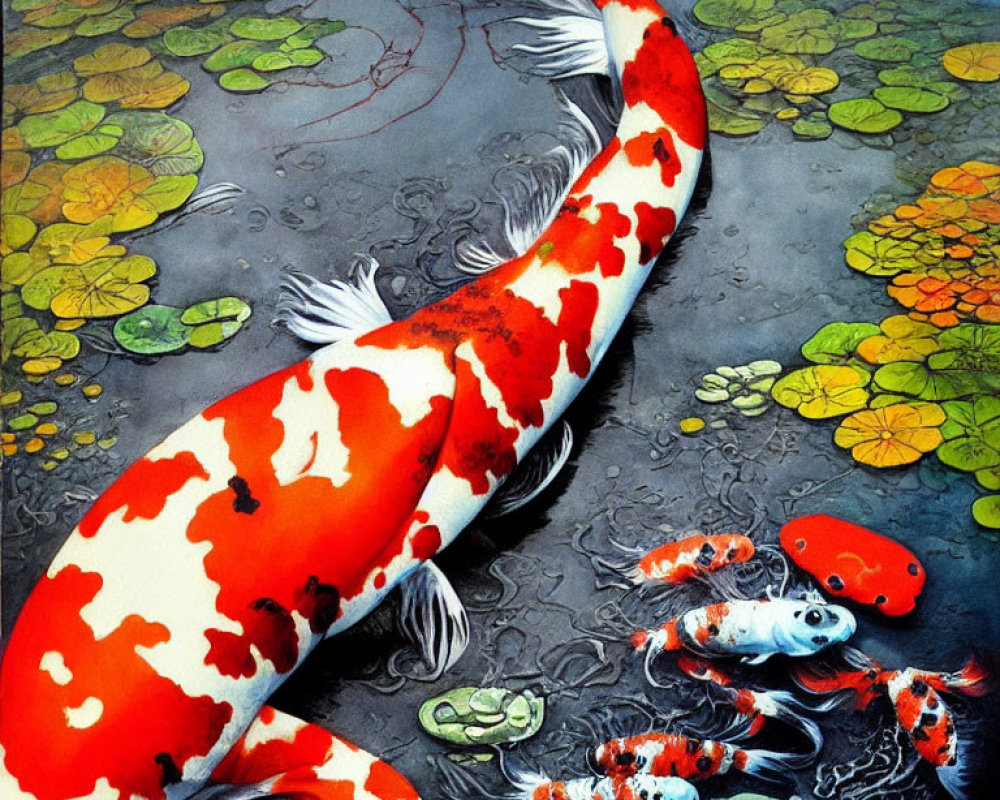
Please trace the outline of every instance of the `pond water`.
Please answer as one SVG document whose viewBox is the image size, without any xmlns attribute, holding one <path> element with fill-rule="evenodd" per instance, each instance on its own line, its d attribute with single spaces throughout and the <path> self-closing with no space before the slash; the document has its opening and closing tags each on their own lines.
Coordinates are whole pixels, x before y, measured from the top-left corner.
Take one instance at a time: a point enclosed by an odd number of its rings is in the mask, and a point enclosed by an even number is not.
<svg viewBox="0 0 1000 800">
<path fill-rule="evenodd" d="M 852 17 L 846 11 L 860 3 L 779 2 L 755 4 L 786 16 L 818 8 L 886 27 L 880 35 L 908 39 L 909 58 L 870 62 L 856 56 L 852 42 L 879 38 L 814 21 L 805 34 L 835 42 L 827 53 L 797 51 L 806 66 L 834 69 L 841 85 L 795 106 L 777 91 L 745 92 L 749 74 L 704 77 L 716 114 L 711 148 L 692 207 L 596 375 L 566 417 L 576 437 L 569 463 L 550 488 L 521 512 L 476 523 L 439 561 L 470 613 L 471 645 L 458 663 L 436 681 L 421 680 L 422 663 L 396 627 L 397 596 L 351 631 L 324 644 L 278 693 L 274 704 L 388 759 L 429 799 L 471 795 L 453 787 L 455 769 L 492 791 L 509 791 L 493 760 L 441 767 L 452 747 L 421 732 L 416 711 L 424 700 L 458 686 L 501 686 L 546 697 L 546 719 L 538 735 L 513 747 L 508 760 L 557 778 L 586 775 L 585 751 L 605 736 L 660 729 L 710 730 L 727 712 L 708 708 L 704 687 L 656 667 L 667 687 L 651 687 L 627 638 L 632 630 L 717 597 L 700 583 L 668 594 L 625 589 L 610 567 L 685 532 L 746 532 L 760 544 L 777 542 L 779 528 L 792 517 L 822 513 L 854 521 L 906 544 L 924 564 L 929 580 L 914 612 L 897 620 L 860 608 L 854 645 L 887 666 L 956 670 L 975 652 L 990 664 L 1000 649 L 997 579 L 1000 556 L 995 532 L 975 521 L 970 506 L 988 491 L 968 473 L 947 468 L 932 453 L 911 466 L 883 469 L 859 463 L 833 439 L 838 419 L 808 419 L 766 397 L 764 412 L 747 416 L 730 402 L 706 404 L 694 393 L 717 368 L 775 360 L 786 374 L 808 365 L 799 348 L 829 322 L 874 323 L 908 311 L 886 294 L 887 278 L 847 267 L 843 241 L 901 204 L 914 203 L 938 169 L 970 160 L 1000 163 L 1000 84 L 952 79 L 948 109 L 909 113 L 889 132 L 860 133 L 837 125 L 827 137 L 795 135 L 793 119 L 821 121 L 830 103 L 869 95 L 879 68 L 932 69 L 911 59 L 961 44 L 1000 40 L 1000 14 L 986 7 L 877 3 Z M 284 269 L 344 278 L 357 252 L 380 260 L 379 287 L 395 317 L 446 295 L 468 278 L 454 267 L 455 244 L 476 231 L 495 238 L 504 218 L 497 188 L 559 143 L 561 116 L 551 83 L 497 59 L 504 29 L 483 27 L 524 9 L 514 3 L 276 0 L 213 6 L 227 15 L 173 23 L 218 28 L 233 17 L 288 14 L 304 22 L 343 20 L 347 27 L 317 38 L 318 64 L 259 75 L 276 83 L 262 92 L 226 92 L 203 66 L 210 52 L 181 58 L 157 36 L 73 37 L 5 63 L 5 90 L 60 70 L 105 41 L 142 45 L 192 87 L 167 113 L 190 126 L 204 155 L 197 191 L 220 184 L 226 201 L 114 235 L 130 252 L 156 261 L 152 303 L 182 309 L 204 300 L 236 295 L 253 313 L 223 344 L 162 355 L 128 354 L 103 318 L 80 327 L 81 351 L 37 382 L 28 381 L 15 354 L 4 366 L 4 391 L 23 395 L 4 412 L 8 421 L 39 402 L 57 402 L 57 433 L 37 453 L 25 452 L 26 435 L 4 460 L 3 631 L 8 633 L 28 593 L 88 504 L 134 460 L 207 404 L 307 355 L 309 348 L 273 323 Z M 898 738 L 888 703 L 862 714 L 846 709 L 816 718 L 828 742 L 815 765 L 788 774 L 788 784 L 771 785 L 737 774 L 703 783 L 702 798 L 757 792 L 779 798 L 946 798 L 934 775 Z M 971 796 L 986 797 L 998 718 L 996 698 L 950 700 L 973 750 Z M 736 37 L 779 42 L 781 19 L 743 34 L 691 12 L 693 3 L 665 3 L 694 50 Z M 776 660 L 761 668 L 735 667 L 739 679 L 759 688 L 789 688 L 789 662 Z M 771 750 L 802 747 L 782 728 L 764 740 Z M 30 28 L 5 4 L 9 37 Z M 755 2 L 714 3 L 742 10 L 745 25 Z M 765 577 L 748 572 L 746 586 L 762 593 Z M 586 99 L 586 79 L 573 79 L 568 91 Z M 707 424 L 686 434 L 680 422 L 693 417 Z M 95 400 L 80 390 L 95 383 L 103 390 Z M 56 385 L 61 372 L 75 376 L 71 386 Z M 778 106 L 800 109 L 783 121 Z M 966 7 L 986 16 L 958 18 Z M 923 41 L 928 26 L 942 39 Z M 187 7 L 163 1 L 150 8 Z"/>
</svg>

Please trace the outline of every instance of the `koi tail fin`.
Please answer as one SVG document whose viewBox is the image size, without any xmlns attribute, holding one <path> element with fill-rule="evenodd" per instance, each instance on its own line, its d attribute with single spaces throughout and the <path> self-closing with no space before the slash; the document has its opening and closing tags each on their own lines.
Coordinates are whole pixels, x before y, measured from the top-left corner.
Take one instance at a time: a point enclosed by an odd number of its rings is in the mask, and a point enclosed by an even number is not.
<svg viewBox="0 0 1000 800">
<path fill-rule="evenodd" d="M 815 663 L 798 663 L 792 667 L 792 678 L 799 687 L 812 694 L 827 694 L 836 693 L 842 695 L 839 699 L 840 703 L 849 702 L 853 696 L 857 709 L 864 710 L 878 694 L 883 671 L 873 661 L 859 651 L 844 648 L 849 664 L 849 669 L 826 668 Z"/>
<path fill-rule="evenodd" d="M 806 755 L 817 756 L 823 745 L 822 733 L 816 723 L 805 714 L 809 712 L 824 712 L 840 705 L 839 698 L 834 698 L 814 707 L 808 706 L 786 691 L 768 691 L 764 692 L 753 692 L 754 708 L 764 717 L 779 721 L 800 732 L 810 741 L 812 749 Z M 750 717 L 751 723 L 754 717 Z"/>
<path fill-rule="evenodd" d="M 737 750 L 734 757 L 734 767 L 745 773 L 770 782 L 783 782 L 787 777 L 789 772 L 809 765 L 815 759 L 815 752 L 801 754 L 797 753 L 785 753 L 763 750 Z"/>
<path fill-rule="evenodd" d="M 513 17 L 487 26 L 487 39 L 496 61 L 520 72 L 551 79 L 593 74 L 610 74 L 610 62 L 601 13 L 590 0 L 541 0 L 538 4 L 545 13 L 538 17 Z"/>
<path fill-rule="evenodd" d="M 940 691 L 955 692 L 972 697 L 980 697 L 990 692 L 993 688 L 989 673 L 976 659 L 972 657 L 962 670 L 950 673 L 941 673 L 936 680 L 929 680 L 928 683 Z"/>
<path fill-rule="evenodd" d="M 275 322 L 281 323 L 298 337 L 312 343 L 325 344 L 358 336 L 392 322 L 392 317 L 378 293 L 374 276 L 380 264 L 370 256 L 358 254 L 351 268 L 349 281 L 333 280 L 327 284 L 303 272 L 289 271 L 284 278 L 281 296 L 277 304 Z"/>
</svg>

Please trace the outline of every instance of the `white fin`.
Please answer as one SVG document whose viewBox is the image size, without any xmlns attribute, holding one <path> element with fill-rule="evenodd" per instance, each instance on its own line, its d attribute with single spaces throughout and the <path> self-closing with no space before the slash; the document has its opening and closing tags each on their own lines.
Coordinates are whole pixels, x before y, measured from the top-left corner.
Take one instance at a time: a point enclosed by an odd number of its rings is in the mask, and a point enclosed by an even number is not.
<svg viewBox="0 0 1000 800">
<path fill-rule="evenodd" d="M 378 293 L 374 277 L 379 264 L 373 257 L 358 254 L 351 270 L 351 279 L 347 281 L 335 280 L 327 284 L 305 273 L 291 271 L 286 274 L 282 287 L 282 295 L 277 304 L 275 320 L 283 323 L 296 336 L 312 343 L 327 344 L 369 332 L 392 322 L 392 318 Z"/>
<path fill-rule="evenodd" d="M 569 425 L 563 420 L 562 427 L 562 435 L 557 439 L 548 437 L 531 451 L 494 496 L 485 513 L 486 518 L 496 518 L 520 509 L 536 497 L 549 486 L 567 462 L 573 445 L 573 434 Z"/>
<path fill-rule="evenodd" d="M 410 639 L 419 646 L 422 655 L 431 671 L 420 680 L 436 680 L 461 657 L 469 643 L 470 635 L 468 618 L 463 605 L 447 578 L 433 562 L 427 561 L 421 567 L 410 574 L 401 585 L 403 596 L 401 615 L 402 627 Z"/>
<path fill-rule="evenodd" d="M 504 244 L 495 246 L 483 240 L 461 240 L 455 248 L 455 266 L 468 274 L 481 274 L 525 253 L 553 221 L 570 189 L 601 148 L 600 136 L 587 115 L 561 91 L 557 91 L 564 117 L 559 127 L 561 143 L 525 168 L 522 161 L 498 172 L 492 182 L 504 208 Z"/>
<path fill-rule="evenodd" d="M 509 30 L 512 25 L 526 28 L 531 40 L 518 42 L 506 48 L 507 52 L 498 54 L 502 60 L 521 72 L 551 79 L 558 79 L 590 74 L 611 74 L 609 51 L 605 36 L 602 15 L 589 0 L 543 0 L 537 4 L 546 15 L 539 17 L 515 17 L 495 23 L 486 30 L 492 35 L 492 28 L 501 26 Z"/>
<path fill-rule="evenodd" d="M 763 664 L 774 654 L 770 653 L 765 653 L 754 656 L 741 658 L 741 663 L 751 666 L 758 666 Z"/>
<path fill-rule="evenodd" d="M 954 800 L 967 800 L 969 793 L 970 770 L 969 765 L 969 747 L 963 740 L 959 738 L 956 755 L 955 765 L 937 767 L 936 771 L 939 781 Z"/>
</svg>

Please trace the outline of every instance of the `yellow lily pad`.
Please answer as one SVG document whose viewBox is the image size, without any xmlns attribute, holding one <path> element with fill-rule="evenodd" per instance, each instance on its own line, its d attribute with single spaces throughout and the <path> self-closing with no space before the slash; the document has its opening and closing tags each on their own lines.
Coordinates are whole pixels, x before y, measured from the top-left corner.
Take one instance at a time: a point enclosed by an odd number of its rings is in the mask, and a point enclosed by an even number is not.
<svg viewBox="0 0 1000 800">
<path fill-rule="evenodd" d="M 871 381 L 868 372 L 848 366 L 820 365 L 796 370 L 780 379 L 772 389 L 772 397 L 781 405 L 796 409 L 801 416 L 811 419 L 817 419 L 843 415 L 864 407 L 867 403 L 870 394 L 864 387 Z"/>
<path fill-rule="evenodd" d="M 117 43 L 100 46 L 92 52 L 74 60 L 74 69 L 79 76 L 86 77 L 132 69 L 144 65 L 152 59 L 152 53 L 146 48 Z"/>
<path fill-rule="evenodd" d="M 36 274 L 22 287 L 22 297 L 28 306 L 39 309 L 49 309 L 57 316 L 67 318 L 83 317 L 87 318 L 115 316 L 129 312 L 145 304 L 149 298 L 149 287 L 142 284 L 156 273 L 155 263 L 149 257 L 134 255 L 122 259 L 112 258 L 100 259 L 78 266 L 51 267 Z"/>
<path fill-rule="evenodd" d="M 38 226 L 27 216 L 15 214 L 2 214 L 0 218 L 0 255 L 5 256 L 27 245 L 34 236 Z"/>
<path fill-rule="evenodd" d="M 979 82 L 992 82 L 1000 79 L 1000 42 L 978 42 L 957 47 L 947 50 L 942 58 L 942 65 L 950 74 L 963 80 Z"/>
</svg>

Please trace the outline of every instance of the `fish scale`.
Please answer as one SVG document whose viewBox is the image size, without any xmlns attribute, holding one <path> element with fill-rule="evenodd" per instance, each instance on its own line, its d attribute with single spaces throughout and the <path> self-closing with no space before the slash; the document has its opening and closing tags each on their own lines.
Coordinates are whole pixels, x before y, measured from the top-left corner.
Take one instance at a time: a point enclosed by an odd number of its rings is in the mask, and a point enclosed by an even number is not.
<svg viewBox="0 0 1000 800">
<path fill-rule="evenodd" d="M 653 0 L 597 1 L 626 102 L 616 135 L 571 188 L 553 222 L 527 252 L 411 317 L 327 346 L 305 360 L 221 400 L 172 434 L 122 475 L 82 519 L 24 606 L 0 666 L 0 794 L 13 800 L 183 799 L 194 796 L 209 780 L 281 791 L 312 791 L 323 797 L 409 800 L 417 795 L 405 780 L 382 762 L 312 725 L 280 715 L 264 703 L 322 638 L 345 629 L 372 610 L 405 575 L 454 539 L 582 388 L 611 342 L 691 196 L 705 141 L 705 110 L 695 65 L 668 18 Z"/>
</svg>

